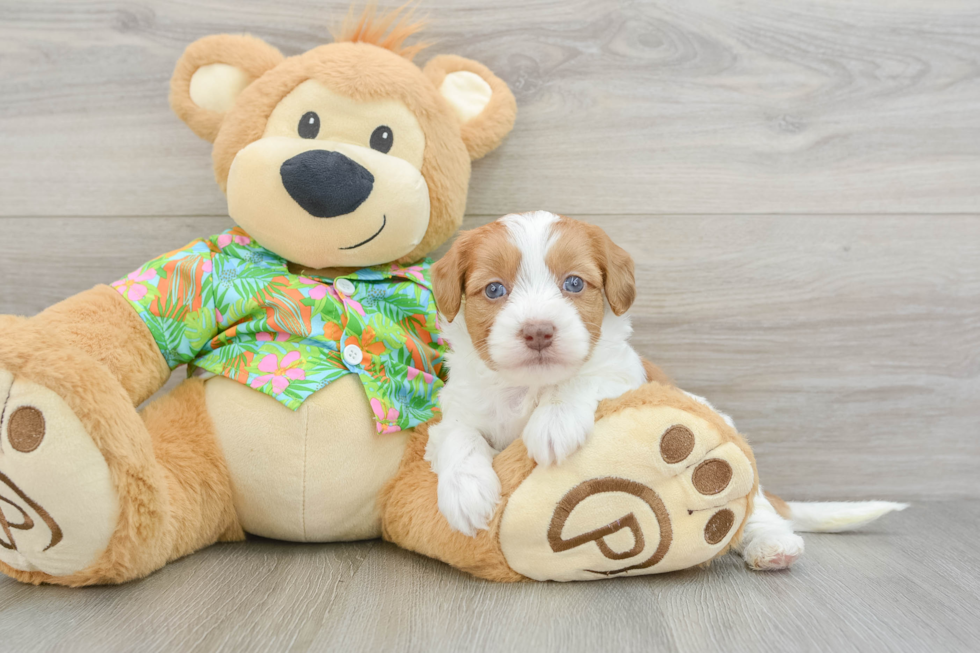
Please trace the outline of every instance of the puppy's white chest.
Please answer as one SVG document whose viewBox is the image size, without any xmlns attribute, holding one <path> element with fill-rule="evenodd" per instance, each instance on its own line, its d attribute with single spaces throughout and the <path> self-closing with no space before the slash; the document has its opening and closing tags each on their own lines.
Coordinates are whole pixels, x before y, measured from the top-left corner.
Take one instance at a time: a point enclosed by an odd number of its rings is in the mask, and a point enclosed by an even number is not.
<svg viewBox="0 0 980 653">
<path fill-rule="evenodd" d="M 521 436 L 524 428 L 538 403 L 539 393 L 525 387 L 510 387 L 502 390 L 495 398 L 491 419 L 485 434 L 492 447 L 499 451 Z"/>
</svg>

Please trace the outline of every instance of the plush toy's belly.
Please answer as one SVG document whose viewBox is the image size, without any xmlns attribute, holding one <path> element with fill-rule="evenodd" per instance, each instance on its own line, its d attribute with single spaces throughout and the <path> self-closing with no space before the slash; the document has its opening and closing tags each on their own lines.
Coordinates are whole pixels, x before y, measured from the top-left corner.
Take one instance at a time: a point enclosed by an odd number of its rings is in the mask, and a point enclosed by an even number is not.
<svg viewBox="0 0 980 653">
<path fill-rule="evenodd" d="M 380 520 L 376 502 L 381 486 L 396 473 L 410 432 L 378 434 L 368 401 L 357 377 L 349 374 L 317 391 L 295 413 L 274 399 L 240 383 L 218 376 L 206 381 L 207 407 L 214 421 L 231 476 L 236 511 L 244 531 L 262 536 L 293 541 L 334 541 L 380 537 Z"/>
</svg>

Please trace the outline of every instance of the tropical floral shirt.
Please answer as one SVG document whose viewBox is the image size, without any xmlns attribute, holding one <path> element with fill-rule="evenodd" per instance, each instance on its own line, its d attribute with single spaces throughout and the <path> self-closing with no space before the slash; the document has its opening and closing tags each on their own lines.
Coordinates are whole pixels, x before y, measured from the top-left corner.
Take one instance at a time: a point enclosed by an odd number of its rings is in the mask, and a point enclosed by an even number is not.
<svg viewBox="0 0 980 653">
<path fill-rule="evenodd" d="M 131 303 L 150 330 L 171 369 L 186 363 L 190 374 L 226 376 L 271 396 L 295 411 L 311 394 L 346 374 L 358 374 L 374 414 L 378 432 L 387 433 L 413 427 L 439 413 L 435 398 L 445 379 L 444 344 L 438 333 L 437 315 L 429 275 L 430 259 L 408 267 L 392 264 L 366 268 L 332 279 L 290 273 L 286 260 L 262 247 L 238 227 L 201 240 L 151 261 L 112 285 Z"/>
</svg>

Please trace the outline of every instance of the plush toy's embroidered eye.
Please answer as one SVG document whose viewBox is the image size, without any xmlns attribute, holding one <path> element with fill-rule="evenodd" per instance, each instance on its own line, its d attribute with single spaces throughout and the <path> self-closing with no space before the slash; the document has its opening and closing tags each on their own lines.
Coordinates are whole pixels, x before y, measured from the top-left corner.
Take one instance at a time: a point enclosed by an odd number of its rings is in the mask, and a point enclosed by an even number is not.
<svg viewBox="0 0 980 653">
<path fill-rule="evenodd" d="M 320 129 L 320 120 L 318 115 L 314 112 L 306 112 L 301 118 L 298 125 L 298 133 L 300 137 L 307 139 L 312 139 L 317 137 Z"/>
<path fill-rule="evenodd" d="M 496 299 L 502 297 L 507 294 L 507 291 L 503 284 L 496 282 L 492 282 L 485 287 L 485 295 L 490 299 Z"/>
<path fill-rule="evenodd" d="M 579 276 L 571 275 L 564 280 L 563 287 L 566 292 L 573 293 L 579 293 L 584 289 L 585 283 Z"/>
<path fill-rule="evenodd" d="M 393 145 L 393 131 L 387 126 L 382 125 L 376 128 L 373 132 L 370 138 L 370 147 L 382 153 L 388 153 Z"/>
</svg>

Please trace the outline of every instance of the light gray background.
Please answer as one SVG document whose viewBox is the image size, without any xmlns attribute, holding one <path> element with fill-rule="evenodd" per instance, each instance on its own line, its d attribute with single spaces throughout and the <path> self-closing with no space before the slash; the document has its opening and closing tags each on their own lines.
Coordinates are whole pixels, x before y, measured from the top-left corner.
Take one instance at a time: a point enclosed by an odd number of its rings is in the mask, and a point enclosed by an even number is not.
<svg viewBox="0 0 980 653">
<path fill-rule="evenodd" d="M 755 448 L 764 483 L 788 498 L 886 498 L 914 501 L 914 507 L 859 535 L 810 537 L 805 559 L 790 573 L 753 575 L 732 557 L 705 571 L 571 586 L 487 584 L 381 543 L 300 546 L 263 541 L 214 547 L 124 588 L 77 590 L 25 587 L 0 578 L 0 642 L 24 648 L 263 649 L 275 648 L 568 649 L 971 650 L 980 646 L 980 566 L 977 561 L 980 429 L 980 7 L 976 0 L 778 0 L 646 2 L 599 0 L 498 2 L 426 0 L 434 45 L 417 62 L 446 51 L 479 59 L 508 82 L 519 100 L 518 124 L 504 146 L 474 166 L 466 226 L 479 225 L 509 211 L 544 208 L 600 224 L 637 260 L 636 347 L 684 385 L 733 415 Z M 318 1 L 0 0 L 0 312 L 29 314 L 92 285 L 117 279 L 149 258 L 230 225 L 210 167 L 210 150 L 168 110 L 168 78 L 184 46 L 207 33 L 249 31 L 292 55 L 329 40 L 328 26 L 346 14 L 346 4 Z"/>
</svg>

